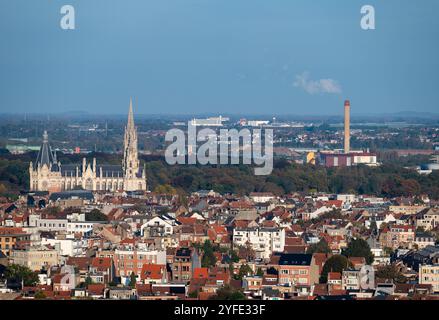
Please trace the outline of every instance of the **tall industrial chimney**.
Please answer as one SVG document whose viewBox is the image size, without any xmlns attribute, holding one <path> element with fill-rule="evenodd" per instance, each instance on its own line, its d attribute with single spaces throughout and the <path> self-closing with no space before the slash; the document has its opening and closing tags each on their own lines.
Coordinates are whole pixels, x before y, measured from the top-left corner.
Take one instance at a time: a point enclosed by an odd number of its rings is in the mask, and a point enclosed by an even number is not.
<svg viewBox="0 0 439 320">
<path fill-rule="evenodd" d="M 350 151 L 350 101 L 348 100 L 346 100 L 344 106 L 344 150 L 345 154 L 348 154 Z"/>
</svg>

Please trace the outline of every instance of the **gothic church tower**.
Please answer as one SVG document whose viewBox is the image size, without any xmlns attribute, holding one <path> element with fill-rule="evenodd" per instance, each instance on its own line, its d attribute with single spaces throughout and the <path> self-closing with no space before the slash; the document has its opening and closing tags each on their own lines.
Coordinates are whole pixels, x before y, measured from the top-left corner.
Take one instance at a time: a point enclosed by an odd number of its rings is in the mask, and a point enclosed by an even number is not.
<svg viewBox="0 0 439 320">
<path fill-rule="evenodd" d="M 134 120 L 132 103 L 132 99 L 130 99 L 130 103 L 128 117 L 128 122 L 125 128 L 124 143 L 124 156 L 122 165 L 124 174 L 124 191 L 146 190 L 146 180 L 145 168 L 141 172 L 139 165 L 138 153 L 138 149 L 137 128 L 135 127 Z M 145 182 L 145 186 L 144 187 L 143 182 Z"/>
</svg>

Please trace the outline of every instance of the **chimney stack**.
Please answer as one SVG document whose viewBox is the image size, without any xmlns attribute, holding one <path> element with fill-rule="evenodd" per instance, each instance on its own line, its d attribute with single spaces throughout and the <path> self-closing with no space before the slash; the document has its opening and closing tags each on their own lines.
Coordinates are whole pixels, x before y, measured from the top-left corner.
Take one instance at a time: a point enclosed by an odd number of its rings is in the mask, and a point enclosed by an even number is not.
<svg viewBox="0 0 439 320">
<path fill-rule="evenodd" d="M 346 154 L 350 153 L 350 101 L 348 100 L 346 100 L 344 106 L 344 153 Z"/>
</svg>

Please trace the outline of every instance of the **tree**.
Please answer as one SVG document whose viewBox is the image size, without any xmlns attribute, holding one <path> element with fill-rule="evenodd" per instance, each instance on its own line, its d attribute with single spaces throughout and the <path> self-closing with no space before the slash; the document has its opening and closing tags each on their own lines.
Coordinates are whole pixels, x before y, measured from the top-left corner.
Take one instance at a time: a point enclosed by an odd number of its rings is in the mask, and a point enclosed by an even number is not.
<svg viewBox="0 0 439 320">
<path fill-rule="evenodd" d="M 93 281 L 91 277 L 89 276 L 87 276 L 85 280 L 85 286 L 87 289 L 89 285 L 94 283 L 93 282 Z"/>
<path fill-rule="evenodd" d="M 262 268 L 258 267 L 256 274 L 257 276 L 262 277 L 264 274 L 264 270 L 263 272 Z"/>
<path fill-rule="evenodd" d="M 353 239 L 349 242 L 348 247 L 344 250 L 343 254 L 348 257 L 364 257 L 368 265 L 372 264 L 374 260 L 374 256 L 371 251 L 369 244 L 363 239 L 359 238 L 357 239 Z"/>
<path fill-rule="evenodd" d="M 43 291 L 38 291 L 34 296 L 35 299 L 40 300 L 46 299 L 47 297 Z"/>
<path fill-rule="evenodd" d="M 34 286 L 39 281 L 37 273 L 28 268 L 28 267 L 15 264 L 11 264 L 6 268 L 5 272 L 5 276 L 8 281 L 23 282 L 24 286 Z"/>
<path fill-rule="evenodd" d="M 214 253 L 214 248 L 210 241 L 208 240 L 206 240 L 201 248 L 203 252 L 202 261 L 202 267 L 206 267 L 208 268 L 216 265 L 217 260 Z"/>
<path fill-rule="evenodd" d="M 403 276 L 403 275 L 398 269 L 396 265 L 392 264 L 393 265 L 387 265 L 382 267 L 377 270 L 376 275 L 377 278 L 392 280 L 397 283 L 406 283 L 407 278 Z"/>
<path fill-rule="evenodd" d="M 239 257 L 236 251 L 234 250 L 230 250 L 230 255 L 231 261 L 235 263 L 239 262 Z"/>
<path fill-rule="evenodd" d="M 253 275 L 253 271 L 250 267 L 250 266 L 246 264 L 242 264 L 244 265 L 241 265 L 237 276 L 236 279 L 241 280 L 242 280 L 244 276 L 246 276 Z"/>
<path fill-rule="evenodd" d="M 325 263 L 322 269 L 320 280 L 321 283 L 326 283 L 327 281 L 327 277 L 329 272 L 337 272 L 341 273 L 345 270 L 351 267 L 352 267 L 352 263 L 348 260 L 348 258 L 342 255 L 335 255 L 331 257 L 325 262 Z"/>
<path fill-rule="evenodd" d="M 385 255 L 388 256 L 392 256 L 394 253 L 393 249 L 389 247 L 384 247 L 384 249 L 383 250 Z"/>
<path fill-rule="evenodd" d="M 154 188 L 154 192 L 160 194 L 171 194 L 173 195 L 177 193 L 176 189 L 170 185 L 169 184 L 165 184 L 163 185 L 159 185 Z"/>
<path fill-rule="evenodd" d="M 108 221 L 108 217 L 99 210 L 98 209 L 94 209 L 85 215 L 86 221 L 96 221 L 94 222 L 103 221 Z"/>
<path fill-rule="evenodd" d="M 331 250 L 328 244 L 325 239 L 321 239 L 318 243 L 314 244 L 313 244 L 309 247 L 308 248 L 306 253 L 308 254 L 319 253 L 331 253 Z"/>
<path fill-rule="evenodd" d="M 375 220 L 373 220 L 370 225 L 370 229 L 372 233 L 373 234 L 377 235 L 378 233 L 378 229 L 377 224 Z"/>
<path fill-rule="evenodd" d="M 135 274 L 134 273 L 133 271 L 130 276 L 130 281 L 129 285 L 131 288 L 135 288 L 137 282 L 137 278 Z"/>
<path fill-rule="evenodd" d="M 246 300 L 246 296 L 243 294 L 241 290 L 235 289 L 228 285 L 225 286 L 217 290 L 216 295 L 212 296 L 209 300 Z"/>
</svg>

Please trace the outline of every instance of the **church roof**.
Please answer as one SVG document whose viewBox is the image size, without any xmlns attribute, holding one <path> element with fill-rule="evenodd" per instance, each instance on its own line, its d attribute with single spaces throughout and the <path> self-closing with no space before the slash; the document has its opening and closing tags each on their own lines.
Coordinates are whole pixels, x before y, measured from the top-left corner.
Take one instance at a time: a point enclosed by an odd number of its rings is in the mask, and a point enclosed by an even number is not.
<svg viewBox="0 0 439 320">
<path fill-rule="evenodd" d="M 56 163 L 56 156 L 52 151 L 49 144 L 47 131 L 44 131 L 42 144 L 38 153 L 35 165 L 36 167 L 39 165 L 43 166 L 45 163 L 49 168 L 51 164 Z"/>
</svg>

